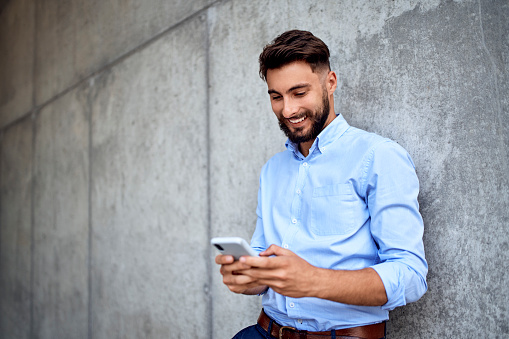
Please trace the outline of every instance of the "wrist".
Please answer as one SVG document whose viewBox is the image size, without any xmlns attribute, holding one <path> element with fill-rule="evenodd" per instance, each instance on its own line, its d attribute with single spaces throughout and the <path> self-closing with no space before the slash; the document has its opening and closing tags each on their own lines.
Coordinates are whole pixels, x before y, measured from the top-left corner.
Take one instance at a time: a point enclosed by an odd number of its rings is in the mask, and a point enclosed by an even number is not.
<svg viewBox="0 0 509 339">
<path fill-rule="evenodd" d="M 309 293 L 308 297 L 314 297 L 322 299 L 326 299 L 327 293 L 326 295 L 327 289 L 326 284 L 325 284 L 328 280 L 329 270 L 321 268 L 316 268 L 315 266 L 315 270 L 310 274 L 309 289 L 308 288 Z"/>
</svg>

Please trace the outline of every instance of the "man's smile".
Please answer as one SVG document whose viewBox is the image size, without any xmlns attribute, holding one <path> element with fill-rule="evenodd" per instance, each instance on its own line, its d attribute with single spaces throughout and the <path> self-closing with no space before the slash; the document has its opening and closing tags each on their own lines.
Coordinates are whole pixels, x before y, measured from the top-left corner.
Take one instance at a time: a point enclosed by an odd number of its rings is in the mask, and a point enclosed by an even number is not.
<svg viewBox="0 0 509 339">
<path fill-rule="evenodd" d="M 286 119 L 292 124 L 298 124 L 302 122 L 307 119 L 307 116 L 305 115 L 299 118 L 294 118 Z"/>
</svg>

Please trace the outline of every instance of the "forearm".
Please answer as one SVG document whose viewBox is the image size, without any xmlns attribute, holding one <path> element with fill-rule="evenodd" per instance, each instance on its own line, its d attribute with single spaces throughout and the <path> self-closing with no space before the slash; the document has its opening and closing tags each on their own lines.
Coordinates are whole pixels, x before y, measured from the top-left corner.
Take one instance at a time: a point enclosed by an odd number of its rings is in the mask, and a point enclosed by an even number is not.
<svg viewBox="0 0 509 339">
<path fill-rule="evenodd" d="M 266 285 L 279 294 L 294 298 L 313 297 L 349 304 L 368 306 L 381 306 L 387 302 L 385 287 L 378 273 L 372 267 L 359 270 L 336 270 L 320 268 L 312 265 L 292 252 L 272 244 L 267 251 L 260 253 L 260 257 L 240 257 L 240 264 L 247 264 L 248 269 L 241 271 L 251 285 L 246 288 L 258 287 L 262 285 Z M 247 289 L 243 289 L 242 293 Z"/>
<path fill-rule="evenodd" d="M 350 271 L 346 270 L 335 270 L 316 268 L 316 272 L 310 276 L 310 286 L 312 286 L 309 296 L 317 297 L 323 299 L 349 304 L 367 306 L 379 306 L 384 305 L 387 301 L 387 297 L 384 285 L 380 277 L 374 269 L 368 268 Z"/>
</svg>

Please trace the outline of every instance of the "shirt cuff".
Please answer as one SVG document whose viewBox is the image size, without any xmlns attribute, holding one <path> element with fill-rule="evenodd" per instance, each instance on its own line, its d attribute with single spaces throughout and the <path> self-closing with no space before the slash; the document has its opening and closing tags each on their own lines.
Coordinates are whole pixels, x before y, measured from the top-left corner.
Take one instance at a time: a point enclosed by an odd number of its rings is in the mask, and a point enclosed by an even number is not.
<svg viewBox="0 0 509 339">
<path fill-rule="evenodd" d="M 381 306 L 382 309 L 390 311 L 399 306 L 406 305 L 405 291 L 405 287 L 404 280 L 402 276 L 399 265 L 392 265 L 389 263 L 381 263 L 371 267 L 377 272 L 381 279 L 384 285 L 386 291 L 387 299 L 388 299 L 387 303 Z"/>
</svg>

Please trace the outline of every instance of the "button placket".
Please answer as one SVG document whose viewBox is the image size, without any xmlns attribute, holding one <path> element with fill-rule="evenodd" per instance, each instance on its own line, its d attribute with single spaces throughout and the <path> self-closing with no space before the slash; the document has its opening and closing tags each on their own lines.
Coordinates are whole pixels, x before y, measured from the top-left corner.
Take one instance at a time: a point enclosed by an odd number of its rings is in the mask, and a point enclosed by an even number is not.
<svg viewBox="0 0 509 339">
<path fill-rule="evenodd" d="M 305 161 L 300 163 L 296 185 L 295 192 L 291 207 L 291 222 L 293 225 L 297 225 L 300 217 L 302 201 L 302 191 L 309 167 L 309 163 Z"/>
</svg>

